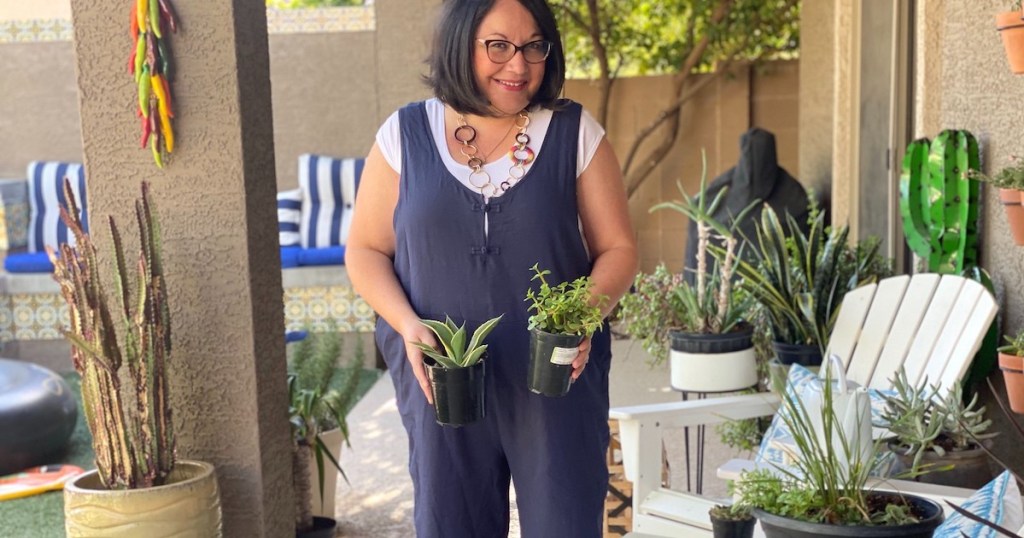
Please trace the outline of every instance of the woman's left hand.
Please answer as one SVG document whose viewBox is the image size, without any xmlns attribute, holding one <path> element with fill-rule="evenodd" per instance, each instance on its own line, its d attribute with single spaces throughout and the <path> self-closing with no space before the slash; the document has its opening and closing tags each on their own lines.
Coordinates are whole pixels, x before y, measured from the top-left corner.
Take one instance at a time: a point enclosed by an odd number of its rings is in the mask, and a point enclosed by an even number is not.
<svg viewBox="0 0 1024 538">
<path fill-rule="evenodd" d="M 571 379 L 573 382 L 579 377 L 589 361 L 589 355 L 591 347 L 591 337 L 586 337 L 578 347 L 578 354 L 571 364 L 573 368 Z"/>
</svg>

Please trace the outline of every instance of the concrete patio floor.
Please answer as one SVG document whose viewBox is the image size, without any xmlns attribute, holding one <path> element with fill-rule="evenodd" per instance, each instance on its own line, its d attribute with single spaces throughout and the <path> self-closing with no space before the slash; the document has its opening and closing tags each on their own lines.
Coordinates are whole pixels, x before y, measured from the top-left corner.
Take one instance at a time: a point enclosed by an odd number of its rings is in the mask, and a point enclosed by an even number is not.
<svg viewBox="0 0 1024 538">
<path fill-rule="evenodd" d="M 337 492 L 336 511 L 341 536 L 357 538 L 408 538 L 415 535 L 412 524 L 413 490 L 407 471 L 407 441 L 396 406 L 391 378 L 385 374 L 349 414 L 352 449 L 343 450 L 341 463 L 351 483 L 340 481 Z M 613 340 L 613 362 L 610 387 L 611 406 L 679 401 L 680 395 L 669 387 L 668 365 L 651 368 L 647 363 L 649 356 L 638 343 L 628 339 Z M 714 476 L 717 467 L 729 459 L 744 455 L 721 443 L 713 430 L 708 429 L 705 457 L 704 494 L 714 497 L 726 497 L 726 484 Z M 674 489 L 686 489 L 684 436 L 680 431 L 665 443 L 671 469 L 671 479 Z M 512 515 L 510 537 L 520 537 L 513 490 Z"/>
</svg>

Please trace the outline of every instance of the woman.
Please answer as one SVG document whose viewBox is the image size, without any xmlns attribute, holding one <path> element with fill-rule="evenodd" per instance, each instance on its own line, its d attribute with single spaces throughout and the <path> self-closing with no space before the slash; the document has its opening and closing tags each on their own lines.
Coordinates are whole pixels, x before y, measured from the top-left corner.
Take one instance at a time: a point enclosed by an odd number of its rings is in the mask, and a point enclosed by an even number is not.
<svg viewBox="0 0 1024 538">
<path fill-rule="evenodd" d="M 618 164 L 600 126 L 576 104 L 558 99 L 564 80 L 564 56 L 552 12 L 543 0 L 447 0 L 436 32 L 427 80 L 436 98 L 403 107 L 383 124 L 365 164 L 347 247 L 346 263 L 355 289 L 380 315 L 375 336 L 393 377 L 400 412 L 409 436 L 410 470 L 415 488 L 415 524 L 418 537 L 485 538 L 508 535 L 509 479 L 514 481 L 523 537 L 600 537 L 603 502 L 607 489 L 609 333 L 607 329 L 581 344 L 573 365 L 573 387 L 563 399 L 531 394 L 527 388 L 528 331 L 525 296 L 534 262 L 552 271 L 549 281 L 555 283 L 588 274 L 594 279 L 593 293 L 610 297 L 603 307 L 606 315 L 633 281 L 637 255 Z M 482 322 L 504 312 L 504 318 L 489 337 L 486 418 L 458 429 L 436 425 L 422 354 L 411 342 L 438 344 L 419 318 L 443 319 L 447 314 L 471 332 Z"/>
</svg>

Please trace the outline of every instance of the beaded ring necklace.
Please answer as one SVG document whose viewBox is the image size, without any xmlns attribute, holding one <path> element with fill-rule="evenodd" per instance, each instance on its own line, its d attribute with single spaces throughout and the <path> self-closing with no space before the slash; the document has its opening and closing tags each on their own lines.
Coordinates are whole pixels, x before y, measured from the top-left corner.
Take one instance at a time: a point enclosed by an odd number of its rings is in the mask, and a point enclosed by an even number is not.
<svg viewBox="0 0 1024 538">
<path fill-rule="evenodd" d="M 478 156 L 479 150 L 474 143 L 477 135 L 476 129 L 468 124 L 463 114 L 457 113 L 459 125 L 455 130 L 453 136 L 462 146 L 459 151 L 467 160 L 467 165 L 470 169 L 469 183 L 485 197 L 491 197 L 506 191 L 525 176 L 525 167 L 534 161 L 535 153 L 529 146 L 530 138 L 526 131 L 530 123 L 530 118 L 526 110 L 520 111 L 512 126 L 518 129 L 514 142 L 509 151 L 509 156 L 513 163 L 509 169 L 507 178 L 499 184 L 495 184 L 489 174 L 484 168 L 486 156 L 482 158 Z"/>
</svg>

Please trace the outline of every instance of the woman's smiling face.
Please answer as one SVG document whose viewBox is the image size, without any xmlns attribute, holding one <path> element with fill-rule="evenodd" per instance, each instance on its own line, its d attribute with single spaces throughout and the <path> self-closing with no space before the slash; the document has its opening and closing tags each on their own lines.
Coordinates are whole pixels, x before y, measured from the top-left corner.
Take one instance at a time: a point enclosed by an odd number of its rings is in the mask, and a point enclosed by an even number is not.
<svg viewBox="0 0 1024 538">
<path fill-rule="evenodd" d="M 521 50 L 505 63 L 495 63 L 489 59 L 485 46 L 480 40 L 501 39 L 520 46 L 543 38 L 531 13 L 516 0 L 497 0 L 478 28 L 474 45 L 474 75 L 478 91 L 489 101 L 494 112 L 499 115 L 510 115 L 515 114 L 527 107 L 543 81 L 545 70 L 545 62 L 527 63 Z"/>
</svg>

